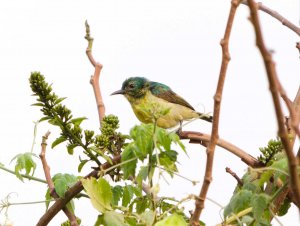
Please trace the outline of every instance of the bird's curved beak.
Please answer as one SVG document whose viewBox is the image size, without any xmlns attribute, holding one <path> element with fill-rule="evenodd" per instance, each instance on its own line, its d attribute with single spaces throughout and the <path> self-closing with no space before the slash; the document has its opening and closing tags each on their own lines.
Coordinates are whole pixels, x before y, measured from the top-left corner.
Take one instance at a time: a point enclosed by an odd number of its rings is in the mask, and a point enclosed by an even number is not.
<svg viewBox="0 0 300 226">
<path fill-rule="evenodd" d="M 122 95 L 126 92 L 123 90 L 118 90 L 110 94 L 113 95 L 122 94 Z"/>
</svg>

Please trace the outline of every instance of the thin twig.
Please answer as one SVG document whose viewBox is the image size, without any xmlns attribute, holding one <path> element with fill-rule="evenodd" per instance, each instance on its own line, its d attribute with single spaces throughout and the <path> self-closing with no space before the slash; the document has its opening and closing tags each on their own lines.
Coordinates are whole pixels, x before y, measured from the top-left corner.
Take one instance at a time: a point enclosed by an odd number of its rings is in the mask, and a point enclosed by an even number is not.
<svg viewBox="0 0 300 226">
<path fill-rule="evenodd" d="M 199 226 L 199 219 L 202 211 L 204 207 L 204 204 L 209 187 L 212 180 L 212 174 L 214 155 L 215 148 L 219 138 L 218 132 L 220 111 L 222 94 L 223 89 L 227 70 L 228 64 L 230 60 L 230 56 L 228 48 L 228 44 L 230 36 L 232 26 L 236 10 L 240 2 L 239 0 L 231 0 L 231 6 L 229 15 L 223 39 L 221 40 L 222 52 L 223 54 L 221 67 L 215 96 L 214 97 L 214 103 L 213 120 L 211 138 L 209 144 L 207 148 L 207 159 L 204 179 L 202 187 L 199 196 L 195 202 L 195 210 L 191 218 L 190 224 Z"/>
<path fill-rule="evenodd" d="M 243 182 L 241 178 L 238 177 L 236 173 L 232 171 L 229 167 L 226 167 L 226 172 L 233 176 L 237 181 L 239 186 L 243 186 Z"/>
<path fill-rule="evenodd" d="M 255 158 L 243 150 L 236 146 L 223 139 L 219 138 L 217 141 L 218 146 L 223 148 L 238 157 L 249 166 L 253 167 L 254 168 L 263 166 L 261 162 L 260 162 Z M 205 146 L 210 140 L 211 139 L 211 135 L 198 132 L 190 131 L 181 131 L 179 134 L 180 139 L 190 139 L 191 144 L 192 143 L 197 143 Z"/>
<path fill-rule="evenodd" d="M 264 5 L 260 2 L 256 2 L 258 3 L 255 3 L 255 7 L 260 10 L 268 14 L 279 21 L 285 26 L 292 30 L 293 31 L 299 36 L 300 36 L 300 28 L 284 17 L 274 10 L 271 9 Z M 242 0 L 242 4 L 249 5 L 247 1 L 248 0 L 244 0 L 243 2 Z"/>
<path fill-rule="evenodd" d="M 48 185 L 51 196 L 55 199 L 58 199 L 59 197 L 55 190 L 55 187 L 50 174 L 50 168 L 47 162 L 46 157 L 46 148 L 47 144 L 46 142 L 50 134 L 49 130 L 42 138 L 41 149 L 40 157 L 43 167 L 45 175 L 46 180 Z M 71 226 L 78 226 L 77 219 L 76 221 L 76 217 L 65 205 L 62 209 L 68 218 L 70 222 Z"/>
<path fill-rule="evenodd" d="M 101 125 L 102 120 L 105 115 L 105 107 L 101 93 L 101 90 L 99 84 L 99 80 L 101 71 L 103 67 L 104 66 L 100 63 L 96 62 L 92 54 L 92 51 L 93 39 L 90 35 L 90 29 L 89 25 L 87 21 L 85 21 L 86 30 L 86 34 L 85 38 L 88 42 L 88 46 L 86 50 L 86 53 L 91 63 L 94 67 L 95 68 L 94 75 L 91 76 L 90 82 L 93 88 L 94 94 L 95 96 L 98 113 L 100 125 Z"/>
<path fill-rule="evenodd" d="M 256 36 L 256 44 L 260 51 L 264 61 L 268 79 L 269 85 L 273 100 L 276 114 L 278 126 L 278 134 L 281 139 L 288 159 L 289 164 L 290 178 L 290 185 L 294 196 L 297 201 L 297 205 L 300 209 L 300 183 L 297 171 L 297 160 L 293 153 L 293 148 L 289 139 L 286 127 L 285 128 L 284 117 L 283 112 L 281 107 L 279 95 L 280 95 L 279 91 L 280 85 L 275 67 L 275 64 L 270 53 L 267 49 L 264 42 L 257 11 L 256 3 L 252 0 L 248 0 L 248 4 L 250 9 L 251 15 L 251 20 L 253 24 Z"/>
</svg>

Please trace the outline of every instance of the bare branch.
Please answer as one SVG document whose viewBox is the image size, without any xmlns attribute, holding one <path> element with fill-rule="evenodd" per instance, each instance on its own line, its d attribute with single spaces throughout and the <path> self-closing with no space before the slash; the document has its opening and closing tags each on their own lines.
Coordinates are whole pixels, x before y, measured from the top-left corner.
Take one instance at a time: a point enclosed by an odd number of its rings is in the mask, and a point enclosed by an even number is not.
<svg viewBox="0 0 300 226">
<path fill-rule="evenodd" d="M 281 85 L 278 79 L 277 73 L 275 68 L 275 64 L 270 53 L 267 49 L 264 42 L 257 11 L 257 7 L 256 3 L 252 0 L 248 0 L 248 4 L 250 9 L 251 15 L 251 20 L 253 24 L 256 35 L 256 44 L 260 51 L 264 61 L 269 83 L 269 85 L 273 100 L 277 119 L 278 125 L 278 134 L 283 144 L 288 160 L 289 164 L 290 178 L 290 185 L 294 196 L 297 201 L 297 206 L 300 207 L 300 183 L 297 171 L 297 160 L 293 153 L 293 148 L 289 139 L 286 127 L 285 128 L 284 117 L 280 102 L 280 97 L 279 99 Z"/>
<path fill-rule="evenodd" d="M 40 156 L 39 154 L 42 163 L 45 175 L 46 180 L 49 188 L 50 194 L 54 199 L 58 199 L 59 197 L 55 190 L 55 187 L 51 177 L 50 170 L 50 168 L 47 162 L 46 157 L 46 148 L 47 144 L 46 141 L 47 139 L 50 134 L 49 130 L 42 138 L 42 140 L 41 147 L 42 145 Z M 77 220 L 75 215 L 65 206 L 62 209 L 69 220 L 71 224 L 71 226 L 78 226 Z"/>
<path fill-rule="evenodd" d="M 90 35 L 90 28 L 88 23 L 86 20 L 85 24 L 86 28 L 86 34 L 85 38 L 88 42 L 88 46 L 86 50 L 86 53 L 91 63 L 94 67 L 95 68 L 94 75 L 91 76 L 90 82 L 93 88 L 96 101 L 100 125 L 102 120 L 105 115 L 105 106 L 102 98 L 101 91 L 99 83 L 100 74 L 103 67 L 103 65 L 95 61 L 94 56 L 93 58 L 92 51 L 93 39 Z"/>
<path fill-rule="evenodd" d="M 285 26 L 287 27 L 293 31 L 299 36 L 300 36 L 300 28 L 284 17 L 274 10 L 271 9 L 264 5 L 260 2 L 256 3 L 254 4 L 256 4 L 255 7 L 260 10 L 268 14 L 279 21 Z M 247 1 L 248 0 L 243 0 L 242 3 L 242 4 L 249 5 Z"/>
<path fill-rule="evenodd" d="M 225 167 L 227 168 L 225 169 L 227 173 L 228 173 L 234 177 L 237 181 L 239 186 L 243 186 L 243 180 L 242 182 L 241 178 L 238 177 L 236 173 L 232 171 L 229 167 Z"/>
<path fill-rule="evenodd" d="M 202 187 L 199 195 L 195 202 L 195 210 L 191 218 L 191 225 L 199 226 L 199 219 L 202 211 L 204 207 L 204 204 L 208 190 L 210 184 L 212 180 L 212 175 L 213 163 L 215 147 L 218 141 L 219 137 L 218 133 L 219 121 L 222 93 L 224 85 L 228 64 L 230 60 L 230 56 L 228 46 L 232 26 L 235 15 L 236 10 L 241 0 L 231 0 L 231 7 L 223 39 L 221 40 L 222 52 L 223 54 L 221 67 L 215 96 L 214 97 L 214 103 L 213 120 L 211 138 L 209 144 L 207 148 L 207 159 L 204 179 Z"/>
<path fill-rule="evenodd" d="M 243 150 L 223 139 L 219 138 L 217 141 L 217 146 L 221 147 L 230 152 L 238 157 L 249 166 L 254 167 L 252 168 L 260 167 L 263 165 L 255 158 Z M 212 137 L 208 134 L 201 133 L 192 131 L 181 131 L 178 136 L 182 139 L 190 139 L 191 144 L 192 143 L 197 143 L 206 146 L 207 142 L 209 142 L 211 138 Z"/>
</svg>

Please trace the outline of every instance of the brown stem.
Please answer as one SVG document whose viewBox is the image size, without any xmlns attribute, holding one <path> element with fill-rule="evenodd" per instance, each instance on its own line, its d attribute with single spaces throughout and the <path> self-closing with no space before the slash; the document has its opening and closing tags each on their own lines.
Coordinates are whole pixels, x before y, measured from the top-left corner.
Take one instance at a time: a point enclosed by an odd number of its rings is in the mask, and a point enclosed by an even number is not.
<svg viewBox="0 0 300 226">
<path fill-rule="evenodd" d="M 92 54 L 92 51 L 93 39 L 90 35 L 90 29 L 89 25 L 86 20 L 85 24 L 86 28 L 86 34 L 85 38 L 88 42 L 88 46 L 86 50 L 86 53 L 91 63 L 94 67 L 95 68 L 94 75 L 91 76 L 90 82 L 93 88 L 96 101 L 100 125 L 101 125 L 102 120 L 105 115 L 105 106 L 102 98 L 101 91 L 99 84 L 99 80 L 101 71 L 103 67 L 104 66 L 100 63 L 96 62 Z"/>
<path fill-rule="evenodd" d="M 232 171 L 229 167 L 225 167 L 227 168 L 225 169 L 227 173 L 228 173 L 234 177 L 237 181 L 239 186 L 243 186 L 243 180 L 242 182 L 241 178 L 238 177 L 236 173 Z"/>
<path fill-rule="evenodd" d="M 298 35 L 300 36 L 300 28 L 294 24 L 284 17 L 274 10 L 271 9 L 264 5 L 260 2 L 256 3 L 255 2 L 255 7 L 260 10 L 268 14 L 279 21 L 285 26 L 292 30 L 293 31 Z M 248 1 L 247 0 L 245 0 L 241 2 L 243 3 L 241 4 L 249 5 Z"/>
<path fill-rule="evenodd" d="M 229 15 L 223 39 L 221 40 L 222 52 L 223 54 L 221 67 L 215 96 L 214 97 L 214 103 L 213 120 L 211 138 L 209 144 L 207 148 L 207 157 L 205 173 L 204 179 L 200 193 L 198 197 L 195 202 L 195 210 L 191 218 L 190 225 L 199 225 L 199 219 L 202 211 L 204 207 L 204 204 L 209 187 L 212 180 L 212 175 L 213 163 L 215 147 L 218 141 L 219 137 L 218 133 L 219 119 L 221 103 L 222 93 L 224 85 L 228 64 L 230 60 L 230 56 L 228 48 L 228 44 L 230 36 L 232 26 L 236 10 L 240 2 L 239 0 L 231 0 L 231 6 Z"/>
<path fill-rule="evenodd" d="M 81 181 L 78 181 L 77 183 L 68 189 L 64 195 L 64 198 L 61 197 L 56 200 L 55 201 L 55 202 L 40 219 L 38 223 L 37 222 L 37 226 L 42 226 L 47 225 L 60 210 L 65 207 L 66 204 L 79 193 L 83 190 L 83 187 Z M 107 162 L 101 165 L 102 170 L 108 169 L 110 167 L 117 164 L 121 162 L 121 157 L 122 156 L 118 155 L 112 159 L 112 164 L 111 164 Z M 93 170 L 93 171 L 84 177 L 85 178 L 93 177 L 97 178 L 99 177 L 98 170 Z"/>
<path fill-rule="evenodd" d="M 46 157 L 46 148 L 47 144 L 46 141 L 47 139 L 50 134 L 49 130 L 42 138 L 41 149 L 40 157 L 43 167 L 45 175 L 46 180 L 49 188 L 50 194 L 54 199 L 58 199 L 59 197 L 55 190 L 55 187 L 51 177 L 50 170 L 50 168 L 47 162 Z M 76 217 L 65 205 L 62 209 L 65 214 L 68 218 L 71 224 L 71 226 L 78 226 L 77 219 L 76 221 Z"/>
<path fill-rule="evenodd" d="M 230 152 L 238 157 L 249 166 L 254 167 L 252 168 L 260 167 L 262 166 L 261 161 L 260 163 L 257 159 L 250 155 L 246 152 L 238 147 L 220 138 L 217 140 L 217 144 L 220 148 L 221 147 Z M 201 132 L 187 131 L 181 131 L 178 136 L 182 139 L 190 139 L 191 144 L 192 143 L 205 144 L 211 140 L 211 136 L 209 134 L 199 133 Z"/>
<path fill-rule="evenodd" d="M 281 107 L 279 95 L 280 95 L 279 89 L 281 86 L 278 79 L 277 73 L 275 68 L 275 64 L 270 53 L 267 49 L 264 42 L 257 11 L 256 3 L 252 0 L 248 0 L 248 4 L 250 9 L 251 16 L 251 20 L 253 24 L 256 36 L 256 44 L 260 51 L 263 58 L 268 77 L 269 85 L 273 100 L 277 119 L 278 127 L 278 134 L 283 144 L 288 160 L 289 164 L 290 178 L 290 185 L 294 196 L 297 201 L 297 206 L 300 207 L 300 183 L 297 171 L 297 160 L 293 153 L 293 148 L 289 139 L 287 131 L 285 125 L 284 120 L 284 116 Z"/>
</svg>

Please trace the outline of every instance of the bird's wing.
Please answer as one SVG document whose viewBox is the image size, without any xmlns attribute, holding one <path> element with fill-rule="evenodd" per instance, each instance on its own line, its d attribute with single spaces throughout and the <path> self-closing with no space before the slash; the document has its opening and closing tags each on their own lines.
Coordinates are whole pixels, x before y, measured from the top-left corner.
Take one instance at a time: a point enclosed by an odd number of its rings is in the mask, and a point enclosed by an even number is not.
<svg viewBox="0 0 300 226">
<path fill-rule="evenodd" d="M 161 83 L 155 82 L 150 82 L 150 89 L 151 93 L 157 97 L 158 97 L 172 103 L 181 105 L 191 109 L 194 110 L 194 108 L 186 101 L 181 97 L 171 90 L 170 87 L 167 86 Z"/>
</svg>

